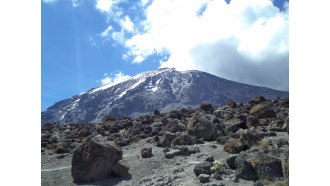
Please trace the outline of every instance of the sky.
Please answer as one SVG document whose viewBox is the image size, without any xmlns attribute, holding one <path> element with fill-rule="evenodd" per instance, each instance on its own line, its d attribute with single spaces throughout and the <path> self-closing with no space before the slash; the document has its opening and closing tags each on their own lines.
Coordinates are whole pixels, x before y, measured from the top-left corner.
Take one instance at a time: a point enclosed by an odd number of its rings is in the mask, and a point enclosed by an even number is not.
<svg viewBox="0 0 330 186">
<path fill-rule="evenodd" d="M 201 70 L 229 80 L 281 90 L 289 91 L 289 2 L 284 0 L 196 0 L 192 1 L 174 0 L 138 0 L 134 1 L 124 0 L 41 0 L 41 106 L 42 112 L 60 100 L 66 99 L 95 87 L 123 81 L 138 73 L 164 67 L 170 67 L 179 70 Z"/>
</svg>

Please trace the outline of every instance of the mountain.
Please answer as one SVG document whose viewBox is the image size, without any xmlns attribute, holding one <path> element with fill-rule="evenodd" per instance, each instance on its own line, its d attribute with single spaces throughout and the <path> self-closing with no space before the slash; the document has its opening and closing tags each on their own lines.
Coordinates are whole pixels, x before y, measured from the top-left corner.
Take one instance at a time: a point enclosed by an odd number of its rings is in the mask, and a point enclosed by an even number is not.
<svg viewBox="0 0 330 186">
<path fill-rule="evenodd" d="M 102 119 L 102 117 L 109 114 L 114 117 L 127 116 L 132 116 L 152 112 L 157 109 L 161 111 L 167 111 L 181 107 L 195 107 L 204 102 L 211 103 L 215 105 L 224 105 L 229 99 L 239 102 L 246 102 L 257 95 L 261 95 L 269 99 L 274 99 L 277 97 L 288 97 L 289 93 L 284 91 L 279 91 L 267 88 L 255 86 L 239 83 L 221 78 L 208 73 L 195 70 L 187 71 L 177 71 L 171 68 L 164 68 L 153 71 L 150 71 L 139 74 L 123 82 L 113 85 L 107 85 L 92 89 L 86 92 L 58 102 L 42 113 L 42 124 L 50 122 L 62 123 L 83 122 L 96 122 Z"/>
</svg>

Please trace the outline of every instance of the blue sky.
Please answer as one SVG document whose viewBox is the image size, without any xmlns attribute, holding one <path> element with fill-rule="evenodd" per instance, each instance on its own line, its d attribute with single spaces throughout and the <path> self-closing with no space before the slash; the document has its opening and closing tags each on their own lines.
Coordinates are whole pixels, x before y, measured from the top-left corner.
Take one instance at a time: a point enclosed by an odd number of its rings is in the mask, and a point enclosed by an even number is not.
<svg viewBox="0 0 330 186">
<path fill-rule="evenodd" d="M 288 35 L 289 7 L 288 2 L 281 0 L 248 0 L 243 2 L 236 0 L 230 2 L 221 0 L 199 0 L 193 1 L 167 0 L 142 0 L 138 1 L 120 0 L 43 0 L 41 6 L 41 48 L 42 111 L 56 102 L 70 97 L 95 87 L 127 79 L 131 76 L 144 71 L 156 69 L 160 67 L 172 67 L 182 70 L 196 69 L 208 72 L 230 80 L 282 90 L 288 90 L 288 68 L 289 54 Z"/>
</svg>

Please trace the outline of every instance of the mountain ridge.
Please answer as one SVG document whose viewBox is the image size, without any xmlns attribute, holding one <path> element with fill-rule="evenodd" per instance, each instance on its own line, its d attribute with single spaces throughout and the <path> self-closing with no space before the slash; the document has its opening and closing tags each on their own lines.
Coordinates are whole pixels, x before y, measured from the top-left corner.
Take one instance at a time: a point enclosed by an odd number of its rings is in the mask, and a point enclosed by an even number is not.
<svg viewBox="0 0 330 186">
<path fill-rule="evenodd" d="M 139 115 L 152 112 L 157 109 L 161 111 L 167 111 L 181 107 L 195 107 L 204 102 L 208 102 L 217 105 L 223 105 L 229 100 L 235 100 L 238 102 L 246 102 L 257 95 L 261 95 L 269 99 L 273 99 L 277 97 L 288 97 L 288 92 L 275 90 L 267 88 L 230 81 L 205 72 L 195 70 L 183 71 L 178 71 L 172 68 L 163 68 L 152 71 L 147 71 L 136 75 L 125 81 L 110 85 L 93 88 L 88 91 L 56 103 L 52 106 L 42 113 L 42 124 L 53 122 L 62 124 L 67 123 L 77 122 L 81 123 L 86 122 L 95 122 L 99 121 L 106 115 L 111 115 L 115 117 Z"/>
</svg>

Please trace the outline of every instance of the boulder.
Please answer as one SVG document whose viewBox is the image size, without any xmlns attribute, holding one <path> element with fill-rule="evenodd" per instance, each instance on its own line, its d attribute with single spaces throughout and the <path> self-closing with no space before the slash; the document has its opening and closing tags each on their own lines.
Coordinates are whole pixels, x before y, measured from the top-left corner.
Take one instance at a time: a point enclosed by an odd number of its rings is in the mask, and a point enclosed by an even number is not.
<svg viewBox="0 0 330 186">
<path fill-rule="evenodd" d="M 199 107 L 199 109 L 205 112 L 209 113 L 213 113 L 214 111 L 214 106 L 213 108 L 212 104 L 208 103 L 202 103 Z"/>
<path fill-rule="evenodd" d="M 262 138 L 253 132 L 251 132 L 247 130 L 241 130 L 239 131 L 238 132 L 238 138 L 242 143 L 242 144 L 248 148 L 250 148 L 254 145 L 257 145 L 261 139 Z"/>
<path fill-rule="evenodd" d="M 170 121 L 164 128 L 163 130 L 174 133 L 178 132 L 183 131 L 185 130 L 185 126 L 181 123 L 180 123 L 178 119 L 173 119 L 175 120 Z"/>
<path fill-rule="evenodd" d="M 257 127 L 259 124 L 258 118 L 257 118 L 254 116 L 248 116 L 246 122 L 246 124 L 248 128 L 253 127 Z"/>
<path fill-rule="evenodd" d="M 199 139 L 202 138 L 207 141 L 209 141 L 213 139 L 216 133 L 215 127 L 214 126 L 208 119 L 203 116 L 202 116 L 198 118 L 197 116 L 193 116 L 193 117 L 189 119 L 187 126 L 187 130 L 189 135 L 195 136 Z"/>
<path fill-rule="evenodd" d="M 251 104 L 258 104 L 262 102 L 265 102 L 267 100 L 262 96 L 257 96 L 255 97 L 248 102 Z"/>
<path fill-rule="evenodd" d="M 144 158 L 148 158 L 152 157 L 152 148 L 144 148 L 142 149 L 141 150 L 141 157 Z"/>
<path fill-rule="evenodd" d="M 160 137 L 158 143 L 157 141 L 157 146 L 164 147 L 171 147 L 171 144 L 172 140 L 176 138 L 177 136 L 175 134 L 168 132 L 163 132 L 162 136 Z"/>
<path fill-rule="evenodd" d="M 244 146 L 242 142 L 238 139 L 230 138 L 232 139 L 227 140 L 227 141 L 224 146 L 224 151 L 229 152 L 227 153 L 235 154 L 240 152 L 244 150 Z"/>
<path fill-rule="evenodd" d="M 241 128 L 246 128 L 245 121 L 242 119 L 238 118 L 234 118 L 229 120 L 223 123 L 224 125 L 226 134 L 229 135 L 230 132 L 234 133 L 238 131 Z"/>
<path fill-rule="evenodd" d="M 115 147 L 110 144 L 105 140 L 97 136 L 79 147 L 74 151 L 72 159 L 72 163 L 71 174 L 75 182 L 93 181 L 97 180 L 102 179 L 110 175 L 113 171 L 112 169 L 115 164 L 121 159 L 123 154 L 121 150 Z"/>
<path fill-rule="evenodd" d="M 114 142 L 116 146 L 121 147 L 129 145 L 129 140 L 123 137 L 119 137 L 115 139 Z"/>
<path fill-rule="evenodd" d="M 187 156 L 191 154 L 193 154 L 201 151 L 199 149 L 198 147 L 190 146 L 179 146 L 178 148 L 180 151 L 180 155 Z"/>
<path fill-rule="evenodd" d="M 173 139 L 171 145 L 172 147 L 176 146 L 187 145 L 193 145 L 197 143 L 197 139 L 196 136 L 192 136 L 185 134 L 183 135 L 177 136 L 177 137 Z"/>
<path fill-rule="evenodd" d="M 197 178 L 200 174 L 205 174 L 210 175 L 212 174 L 211 170 L 212 164 L 211 162 L 204 162 L 196 164 L 193 170 Z"/>
<path fill-rule="evenodd" d="M 226 164 L 232 169 L 236 169 L 235 161 L 237 156 L 238 155 L 231 155 L 233 156 L 229 156 L 226 160 Z"/>
<path fill-rule="evenodd" d="M 282 168 L 282 164 L 280 160 L 276 158 L 269 156 L 263 153 L 258 153 L 255 157 L 251 159 L 251 163 L 255 170 L 259 179 L 273 181 L 283 178 Z"/>
<path fill-rule="evenodd" d="M 227 102 L 227 106 L 231 108 L 236 108 L 237 104 L 232 100 L 230 100 Z"/>
<path fill-rule="evenodd" d="M 124 160 L 119 160 L 118 162 L 114 164 L 112 168 L 113 172 L 114 173 L 119 176 L 122 177 L 129 177 L 130 175 L 129 171 L 129 167 L 127 163 L 128 162 L 122 161 Z"/>
<path fill-rule="evenodd" d="M 203 183 L 209 182 L 210 175 L 205 174 L 200 174 L 198 177 L 198 178 L 202 184 Z"/>
<path fill-rule="evenodd" d="M 276 117 L 276 114 L 274 110 L 267 104 L 266 104 L 260 103 L 262 104 L 258 104 L 251 108 L 250 113 L 250 115 L 257 117 L 259 119 L 268 118 L 272 118 Z"/>
<path fill-rule="evenodd" d="M 173 149 L 168 152 L 165 152 L 165 158 L 171 159 L 172 158 L 181 154 L 181 151 L 178 149 Z"/>
</svg>

